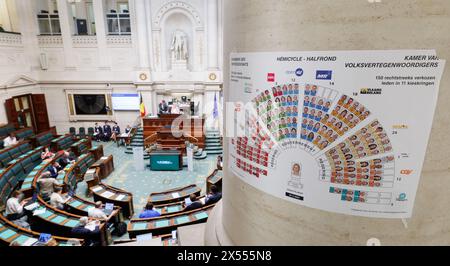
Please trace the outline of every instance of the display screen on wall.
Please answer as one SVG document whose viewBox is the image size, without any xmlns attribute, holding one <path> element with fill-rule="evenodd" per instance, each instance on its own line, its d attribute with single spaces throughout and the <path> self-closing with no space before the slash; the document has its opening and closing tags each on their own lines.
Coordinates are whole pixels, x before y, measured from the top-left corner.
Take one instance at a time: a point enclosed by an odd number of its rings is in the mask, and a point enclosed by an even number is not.
<svg viewBox="0 0 450 266">
<path fill-rule="evenodd" d="M 102 94 L 74 94 L 74 99 L 76 115 L 107 115 L 108 113 L 106 101 L 106 95 Z"/>
<path fill-rule="evenodd" d="M 231 54 L 230 100 L 234 114 L 227 124 L 227 133 L 230 138 L 228 167 L 245 182 L 269 194 L 304 206 L 342 214 L 379 218 L 411 218 L 439 92 L 439 86 L 445 63 L 437 57 L 435 51 L 354 51 L 255 53 Z"/>
<path fill-rule="evenodd" d="M 113 110 L 120 111 L 136 111 L 140 110 L 140 98 L 139 94 L 112 94 L 112 100 Z"/>
</svg>

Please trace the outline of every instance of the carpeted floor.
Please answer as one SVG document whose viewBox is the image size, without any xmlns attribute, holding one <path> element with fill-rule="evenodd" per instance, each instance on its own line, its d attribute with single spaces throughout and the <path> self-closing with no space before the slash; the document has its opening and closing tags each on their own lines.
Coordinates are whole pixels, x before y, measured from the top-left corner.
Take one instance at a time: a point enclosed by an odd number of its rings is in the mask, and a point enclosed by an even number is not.
<svg viewBox="0 0 450 266">
<path fill-rule="evenodd" d="M 125 154 L 125 147 L 118 148 L 114 143 L 92 143 L 95 146 L 100 144 L 104 146 L 104 152 L 105 156 L 112 154 L 114 158 L 115 171 L 109 177 L 102 182 L 114 187 L 119 188 L 132 193 L 134 203 L 135 217 L 137 217 L 145 205 L 148 197 L 150 193 L 164 191 L 193 184 L 195 184 L 203 190 L 202 193 L 206 193 L 206 177 L 212 173 L 216 166 L 217 156 L 213 155 L 204 160 L 194 160 L 194 172 L 189 172 L 185 167 L 183 171 L 173 172 L 156 172 L 152 171 L 148 168 L 144 171 L 135 171 L 133 160 L 133 155 Z M 84 198 L 92 201 L 92 198 L 86 198 L 86 182 L 78 183 L 77 195 Z M 149 161 L 144 162 L 148 165 Z"/>
</svg>

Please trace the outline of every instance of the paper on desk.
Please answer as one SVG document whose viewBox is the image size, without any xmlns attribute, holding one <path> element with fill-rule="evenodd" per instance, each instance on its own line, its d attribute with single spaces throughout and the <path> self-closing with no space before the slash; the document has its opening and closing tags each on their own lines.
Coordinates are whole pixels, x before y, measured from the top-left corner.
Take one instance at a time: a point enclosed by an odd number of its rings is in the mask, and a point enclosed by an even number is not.
<svg viewBox="0 0 450 266">
<path fill-rule="evenodd" d="M 99 187 L 92 188 L 93 193 L 94 192 L 97 192 L 103 189 L 102 187 L 98 186 Z"/>
<path fill-rule="evenodd" d="M 99 159 L 104 160 L 105 160 L 109 158 L 110 157 L 102 157 Z"/>
<path fill-rule="evenodd" d="M 29 239 L 25 241 L 22 245 L 23 246 L 31 246 L 39 240 L 34 238 L 29 238 Z"/>
<path fill-rule="evenodd" d="M 178 193 L 172 193 L 172 197 L 174 198 L 178 198 L 182 196 Z"/>
<path fill-rule="evenodd" d="M 33 212 L 33 216 L 38 216 L 36 215 L 44 214 L 46 212 L 46 208 L 39 208 L 41 209 L 37 209 Z"/>
<path fill-rule="evenodd" d="M 200 200 L 204 206 L 205 203 L 205 198 L 201 198 Z"/>
<path fill-rule="evenodd" d="M 88 223 L 85 227 L 87 229 L 91 231 L 95 231 L 97 224 L 96 222 L 92 222 Z"/>
<path fill-rule="evenodd" d="M 96 170 L 95 169 L 91 169 L 87 171 L 86 174 L 95 174 Z"/>
<path fill-rule="evenodd" d="M 37 208 L 38 206 L 39 208 L 39 204 L 35 202 L 35 203 L 29 205 L 25 207 L 24 208 L 29 211 L 31 211 Z"/>
<path fill-rule="evenodd" d="M 124 198 L 127 196 L 122 194 L 120 195 L 115 199 L 118 200 L 119 200 L 119 201 L 124 199 Z"/>
<path fill-rule="evenodd" d="M 101 196 L 106 198 L 110 198 L 115 195 L 114 193 L 107 191 L 103 193 L 102 192 Z"/>
</svg>

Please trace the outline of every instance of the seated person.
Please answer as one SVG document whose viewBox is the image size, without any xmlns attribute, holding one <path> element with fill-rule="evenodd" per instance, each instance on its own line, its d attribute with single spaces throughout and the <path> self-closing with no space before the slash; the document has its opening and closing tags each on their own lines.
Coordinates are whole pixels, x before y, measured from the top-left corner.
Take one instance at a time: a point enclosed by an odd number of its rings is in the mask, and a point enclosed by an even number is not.
<svg viewBox="0 0 450 266">
<path fill-rule="evenodd" d="M 118 122 L 114 122 L 114 125 L 112 129 L 112 134 L 111 139 L 115 142 L 117 142 L 117 136 L 120 136 L 121 132 L 120 128 L 117 123 Z"/>
<path fill-rule="evenodd" d="M 95 123 L 94 132 L 94 140 L 98 142 L 103 138 L 103 129 L 102 127 L 97 124 L 99 123 Z"/>
<path fill-rule="evenodd" d="M 112 130 L 110 126 L 106 120 L 104 127 L 103 125 L 103 141 L 108 142 L 110 141 L 112 134 Z"/>
<path fill-rule="evenodd" d="M 18 220 L 22 220 L 26 221 L 26 214 L 25 214 L 23 206 L 27 204 L 27 201 L 24 200 L 24 195 L 22 192 L 18 191 L 14 191 L 11 198 L 8 199 L 6 205 L 6 216 L 8 220 L 13 221 Z"/>
<path fill-rule="evenodd" d="M 3 140 L 4 144 L 4 147 L 7 148 L 11 147 L 18 144 L 18 141 L 14 133 L 9 133 L 5 139 Z"/>
<path fill-rule="evenodd" d="M 47 146 L 41 154 L 41 159 L 44 160 L 50 159 L 54 157 L 55 154 L 50 151 L 48 147 Z"/>
<path fill-rule="evenodd" d="M 64 169 L 66 166 L 75 162 L 74 158 L 71 158 L 70 153 L 66 151 L 65 151 L 63 155 L 58 161 L 58 163 L 61 169 Z"/>
<path fill-rule="evenodd" d="M 81 217 L 79 221 L 79 224 L 71 230 L 72 233 L 75 237 L 80 238 L 85 240 L 86 244 L 86 245 L 90 246 L 91 245 L 99 245 L 100 235 L 100 227 L 99 229 L 100 222 L 91 220 L 87 217 Z M 95 229 L 92 231 L 85 227 L 91 222 L 96 223 Z"/>
<path fill-rule="evenodd" d="M 164 99 L 159 105 L 159 114 L 168 114 L 169 112 L 169 107 Z"/>
<path fill-rule="evenodd" d="M 194 210 L 202 208 L 203 206 L 202 202 L 201 202 L 197 200 L 197 196 L 195 194 L 191 194 L 190 197 L 189 197 L 192 203 L 188 206 L 185 206 L 183 210 L 183 212 L 191 211 Z M 183 205 L 185 205 L 184 203 Z"/>
<path fill-rule="evenodd" d="M 39 184 L 41 196 L 46 200 L 50 199 L 50 197 L 54 191 L 55 186 L 60 186 L 59 181 L 58 183 L 57 179 L 51 177 L 49 172 L 45 172 L 41 174 L 41 176 L 37 179 L 37 183 Z"/>
<path fill-rule="evenodd" d="M 212 187 L 211 185 L 211 193 L 206 196 L 205 202 L 205 206 L 213 205 L 214 204 L 220 201 L 222 197 L 222 193 L 219 190 L 217 186 L 213 185 Z"/>
<path fill-rule="evenodd" d="M 50 177 L 55 178 L 57 178 L 59 174 L 59 173 L 62 169 L 58 162 L 56 161 L 51 164 L 53 165 L 48 166 L 46 170 L 50 173 Z"/>
<path fill-rule="evenodd" d="M 108 216 L 106 215 L 102 209 L 102 203 L 103 202 L 99 201 L 95 203 L 95 208 L 90 209 L 88 210 L 88 214 L 89 218 L 98 219 L 106 221 L 108 220 Z"/>
<path fill-rule="evenodd" d="M 64 210 L 64 203 L 67 201 L 62 193 L 63 191 L 62 187 L 57 186 L 55 187 L 54 188 L 54 192 L 51 194 L 50 199 L 50 204 L 51 206 L 61 210 Z"/>
<path fill-rule="evenodd" d="M 154 208 L 153 204 L 149 202 L 145 207 L 143 211 L 139 216 L 140 219 L 152 218 L 159 217 L 162 215 L 158 212 L 154 210 Z"/>
</svg>

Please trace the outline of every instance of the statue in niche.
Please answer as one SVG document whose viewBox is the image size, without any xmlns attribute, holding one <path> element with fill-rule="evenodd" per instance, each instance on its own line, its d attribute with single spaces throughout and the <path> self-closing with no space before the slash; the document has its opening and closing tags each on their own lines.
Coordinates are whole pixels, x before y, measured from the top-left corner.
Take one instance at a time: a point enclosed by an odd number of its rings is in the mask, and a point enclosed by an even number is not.
<svg viewBox="0 0 450 266">
<path fill-rule="evenodd" d="M 172 56 L 172 60 L 176 62 L 179 61 L 187 61 L 188 57 L 188 40 L 187 36 L 184 32 L 180 30 L 176 30 L 173 35 L 172 43 L 171 46 Z"/>
</svg>

